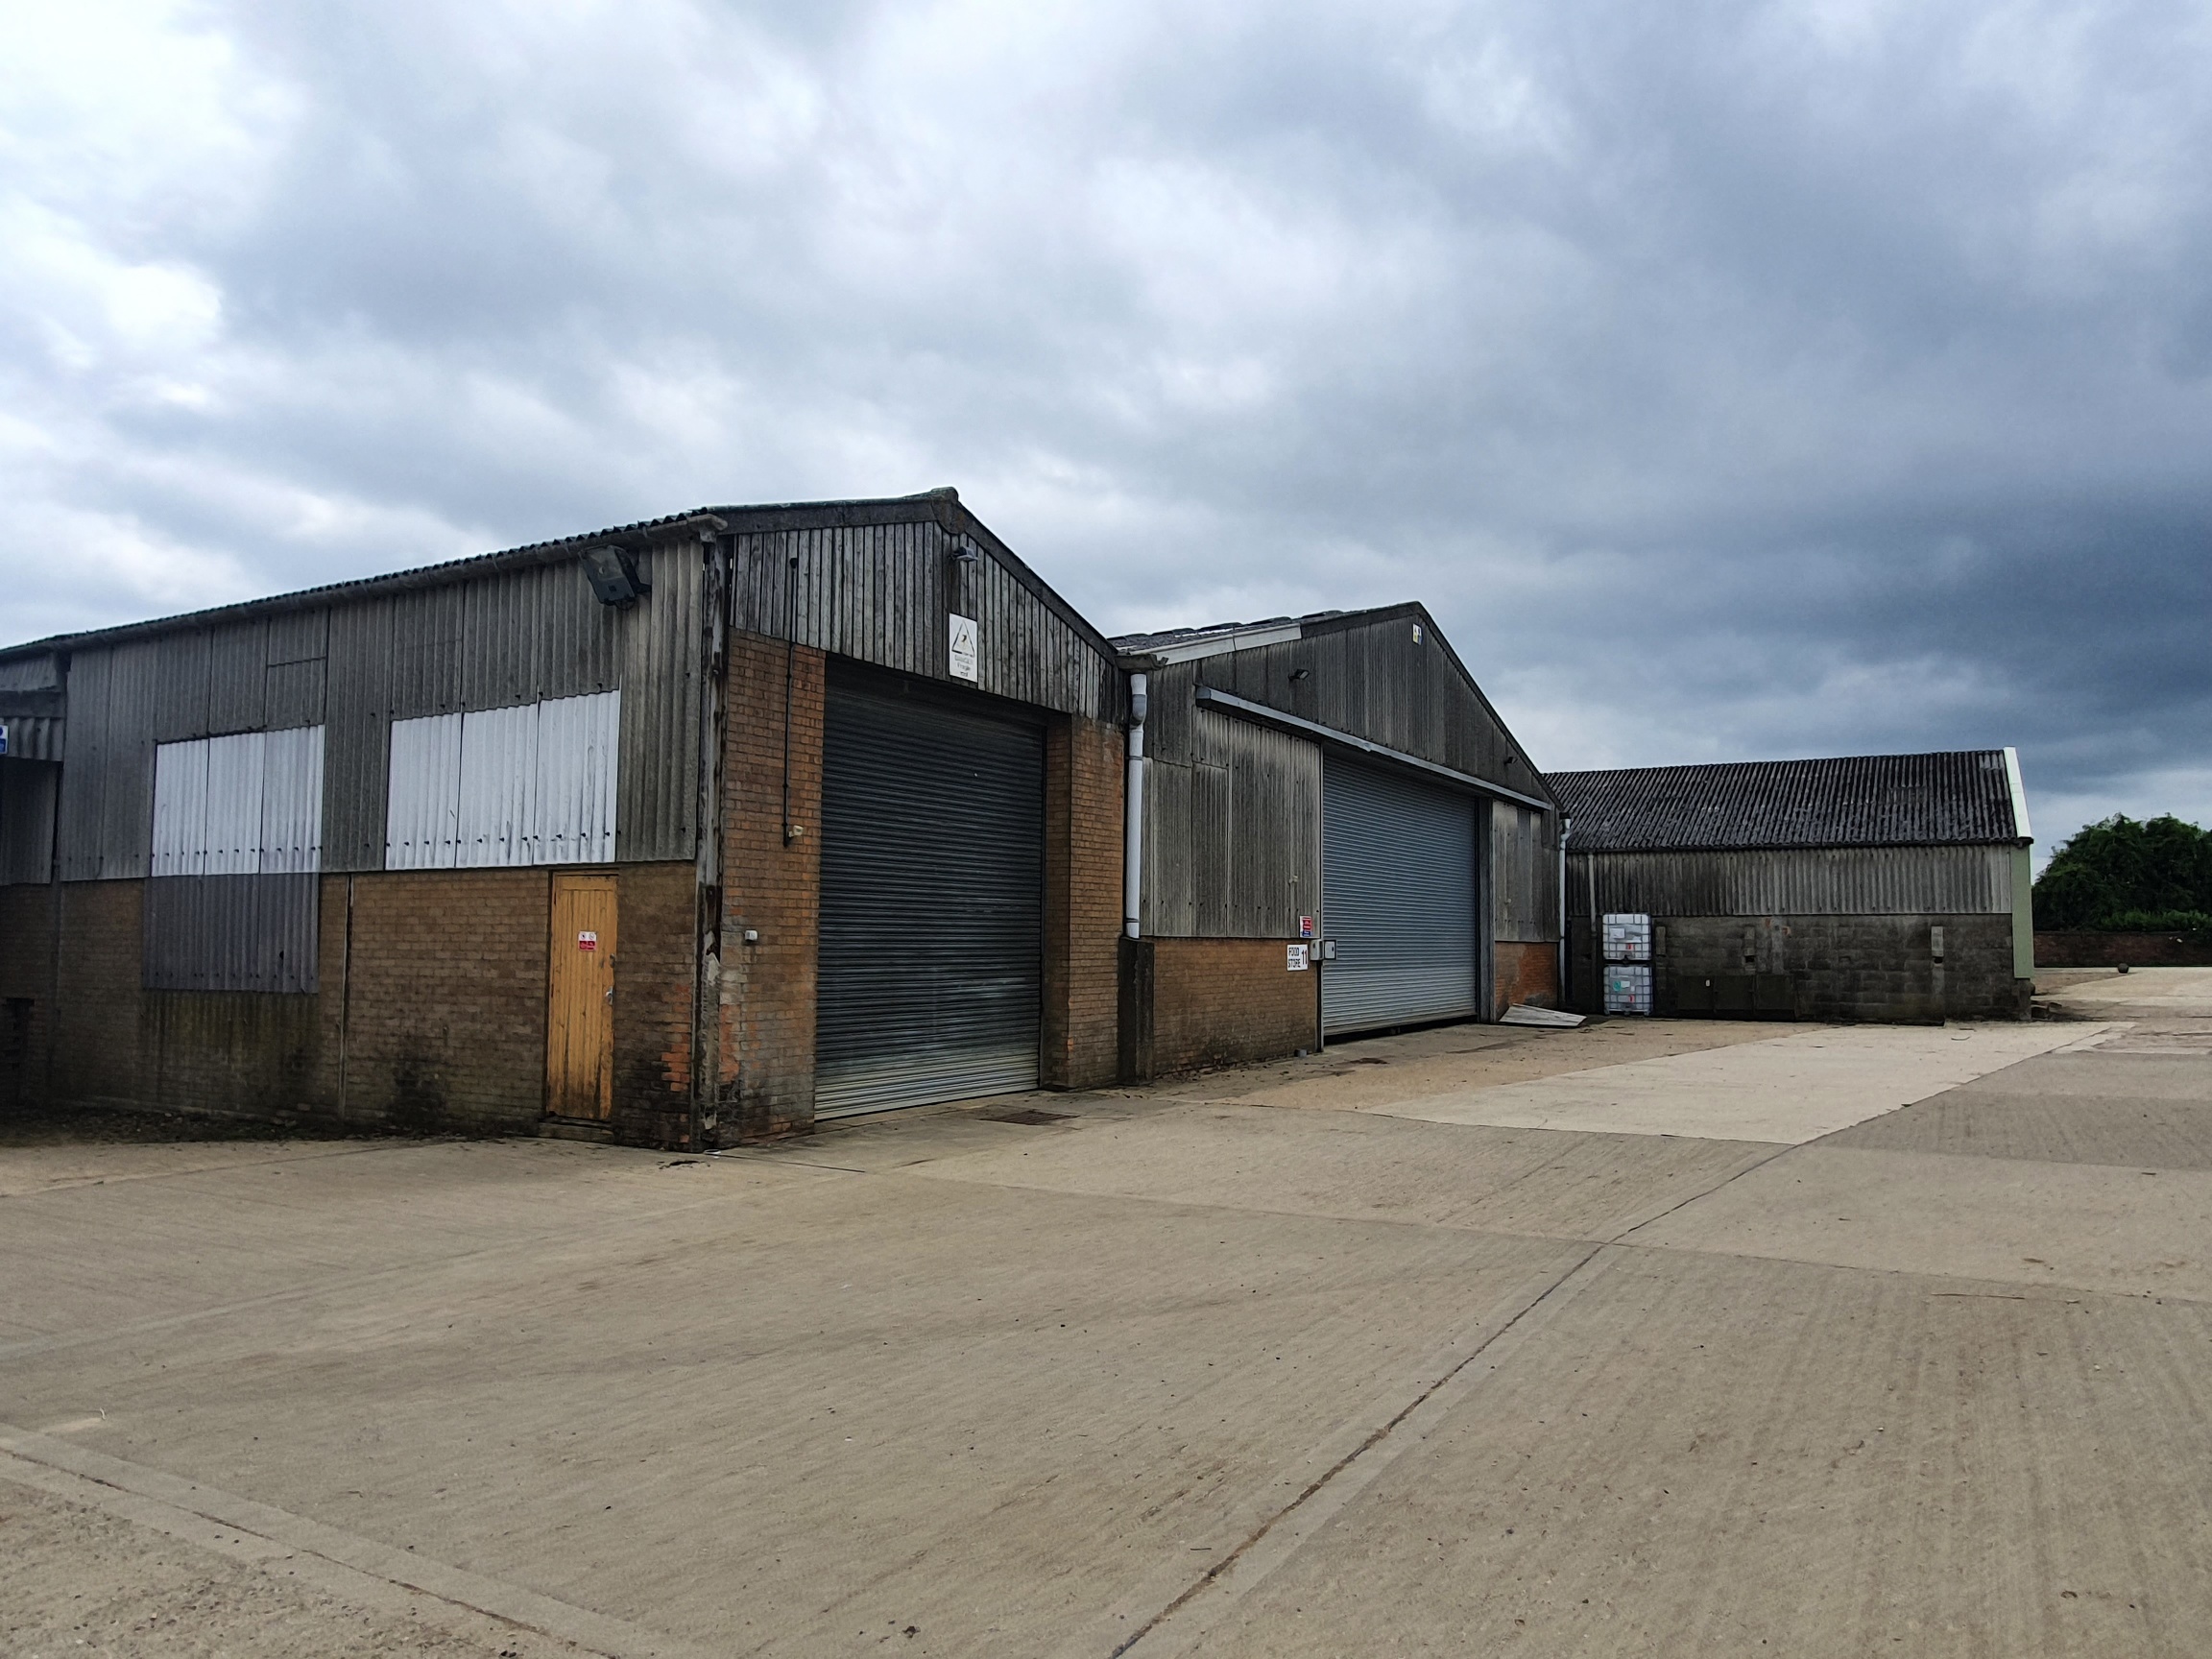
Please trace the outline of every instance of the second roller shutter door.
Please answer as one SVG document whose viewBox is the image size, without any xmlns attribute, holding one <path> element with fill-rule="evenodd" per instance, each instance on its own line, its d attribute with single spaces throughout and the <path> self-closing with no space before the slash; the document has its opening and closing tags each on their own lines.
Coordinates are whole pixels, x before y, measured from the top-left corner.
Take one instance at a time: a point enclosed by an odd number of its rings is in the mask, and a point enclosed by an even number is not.
<svg viewBox="0 0 2212 1659">
<path fill-rule="evenodd" d="M 1042 990 L 1044 739 L 1037 728 L 833 681 L 826 708 L 816 1115 L 822 1118 L 1035 1088 L 1038 1084 Z"/>
<path fill-rule="evenodd" d="M 1334 941 L 1336 956 L 1322 968 L 1323 1025 L 1330 1035 L 1475 1016 L 1479 1008 L 1476 804 L 1471 798 L 1374 768 L 1330 758 L 1325 764 L 1323 789 L 1323 931 Z"/>
</svg>

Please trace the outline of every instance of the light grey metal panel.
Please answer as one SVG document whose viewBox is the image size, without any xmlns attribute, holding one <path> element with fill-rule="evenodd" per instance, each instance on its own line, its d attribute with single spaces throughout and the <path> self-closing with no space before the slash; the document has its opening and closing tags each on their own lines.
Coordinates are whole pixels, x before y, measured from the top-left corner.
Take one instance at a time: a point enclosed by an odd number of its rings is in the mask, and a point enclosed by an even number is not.
<svg viewBox="0 0 2212 1659">
<path fill-rule="evenodd" d="M 204 862 L 199 869 L 183 873 L 213 875 L 253 874 L 258 872 L 266 747 L 264 733 L 252 733 L 204 739 L 198 744 L 167 746 L 163 749 L 200 747 L 205 755 Z M 156 820 L 160 805 L 157 787 Z M 157 764 L 157 786 L 161 775 Z"/>
<path fill-rule="evenodd" d="M 1596 876 L 1599 911 L 1645 911 L 1657 916 L 1742 916 L 1930 914 L 2008 914 L 2011 909 L 2012 851 L 2000 847 L 1572 854 L 1568 898 L 1572 915 L 1590 915 L 1590 877 Z"/>
<path fill-rule="evenodd" d="M 325 772 L 324 859 L 326 870 L 365 871 L 383 868 L 387 836 L 387 725 L 391 718 L 390 678 L 395 613 L 388 597 L 337 606 L 329 613 Z"/>
<path fill-rule="evenodd" d="M 70 761 L 63 769 L 59 805 L 58 857 L 60 880 L 94 879 L 100 875 L 100 828 L 102 823 L 106 759 L 108 747 L 108 690 L 110 674 L 110 653 L 105 650 L 84 650 L 74 654 L 67 678 L 72 710 L 69 736 Z"/>
<path fill-rule="evenodd" d="M 269 724 L 266 706 L 268 628 L 265 620 L 257 618 L 228 624 L 208 634 L 206 706 L 204 730 L 209 735 L 255 730 Z"/>
<path fill-rule="evenodd" d="M 499 867 L 530 864 L 537 814 L 539 704 L 469 712 L 461 717 L 457 862 L 460 867 Z"/>
<path fill-rule="evenodd" d="M 824 768 L 816 1115 L 826 1117 L 1036 1087 L 1039 1077 L 1044 901 L 1044 733 L 1037 728 L 832 682 L 827 708 Z"/>
<path fill-rule="evenodd" d="M 158 878 L 206 874 L 208 744 L 204 738 L 158 745 L 156 749 L 150 873 Z"/>
<path fill-rule="evenodd" d="M 265 661 L 272 666 L 321 659 L 327 655 L 329 612 L 321 609 L 277 613 L 267 619 L 268 637 Z"/>
<path fill-rule="evenodd" d="M 0 885 L 46 883 L 53 878 L 60 766 L 48 760 L 10 757 L 0 759 Z"/>
<path fill-rule="evenodd" d="M 325 729 L 320 725 L 269 732 L 265 734 L 258 869 L 265 874 L 310 874 L 320 871 L 324 794 Z"/>
<path fill-rule="evenodd" d="M 310 873 L 156 878 L 146 883 L 143 915 L 143 983 L 147 989 L 205 992 L 311 993 L 318 990 L 319 877 Z"/>
<path fill-rule="evenodd" d="M 387 802 L 385 842 L 379 867 L 392 870 L 455 867 L 458 856 L 463 714 L 456 712 L 394 722 L 390 729 L 390 762 L 388 787 L 379 792 Z"/>
<path fill-rule="evenodd" d="M 694 540 L 672 541 L 653 550 L 645 570 L 653 591 L 619 617 L 619 636 L 603 661 L 594 644 L 589 672 L 621 688 L 614 848 L 607 855 L 628 861 L 688 860 L 698 854 L 703 704 L 703 666 L 711 618 L 707 613 L 707 546 Z"/>
<path fill-rule="evenodd" d="M 1322 932 L 1335 942 L 1335 957 L 1322 968 L 1323 1030 L 1334 1033 L 1476 1015 L 1479 1006 L 1477 807 L 1474 798 L 1332 757 L 1324 762 L 1323 795 L 1325 892 Z"/>
<path fill-rule="evenodd" d="M 265 671 L 264 708 L 267 725 L 272 729 L 321 725 L 325 722 L 326 664 L 322 657 L 271 664 Z"/>
<path fill-rule="evenodd" d="M 616 843 L 622 692 L 609 692 L 549 700 L 537 706 L 535 802 L 527 862 L 538 864 L 611 863 L 616 855 Z M 465 773 L 468 738 L 464 733 Z"/>
</svg>

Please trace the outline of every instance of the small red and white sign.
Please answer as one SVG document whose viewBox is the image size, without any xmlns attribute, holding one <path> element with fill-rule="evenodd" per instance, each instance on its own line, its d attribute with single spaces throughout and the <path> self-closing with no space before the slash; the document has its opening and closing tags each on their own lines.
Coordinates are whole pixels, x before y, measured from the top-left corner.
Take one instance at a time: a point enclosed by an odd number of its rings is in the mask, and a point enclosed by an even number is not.
<svg viewBox="0 0 2212 1659">
<path fill-rule="evenodd" d="M 1316 931 L 1315 917 L 1303 915 L 1298 918 L 1299 933 L 1300 938 L 1310 939 L 1313 937 Z"/>
<path fill-rule="evenodd" d="M 577 949 L 586 951 L 595 951 L 599 946 L 596 931 L 580 931 L 577 936 Z"/>
</svg>

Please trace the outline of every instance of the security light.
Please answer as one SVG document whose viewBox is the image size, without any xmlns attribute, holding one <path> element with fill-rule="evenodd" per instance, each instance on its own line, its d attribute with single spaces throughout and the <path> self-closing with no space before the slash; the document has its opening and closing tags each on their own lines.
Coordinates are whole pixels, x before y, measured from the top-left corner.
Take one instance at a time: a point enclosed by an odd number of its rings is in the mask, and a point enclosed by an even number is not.
<svg viewBox="0 0 2212 1659">
<path fill-rule="evenodd" d="M 582 555 L 583 567 L 595 595 L 603 605 L 627 607 L 651 590 L 649 586 L 640 579 L 635 560 L 629 550 L 619 545 L 611 544 L 589 549 Z"/>
</svg>

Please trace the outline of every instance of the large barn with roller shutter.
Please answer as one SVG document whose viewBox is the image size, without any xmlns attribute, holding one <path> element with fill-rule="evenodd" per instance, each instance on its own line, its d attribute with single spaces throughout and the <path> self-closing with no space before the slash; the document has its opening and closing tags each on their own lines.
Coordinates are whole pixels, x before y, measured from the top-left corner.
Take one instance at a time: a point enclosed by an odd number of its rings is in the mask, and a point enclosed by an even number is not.
<svg viewBox="0 0 2212 1659">
<path fill-rule="evenodd" d="M 1046 586 L 949 491 L 881 500 L 709 509 L 501 553 L 0 651 L 0 1104 L 36 1100 L 703 1147 L 792 1132 L 837 1116 L 1045 1088 L 1091 1088 L 1245 1054 L 1285 1054 L 1356 1029 L 1489 1015 L 1506 998 L 1548 998 L 1555 979 L 1552 812 L 1543 783 L 1417 607 L 1115 644 Z M 1133 717 L 1133 673 L 1149 676 L 1149 727 Z"/>
</svg>

